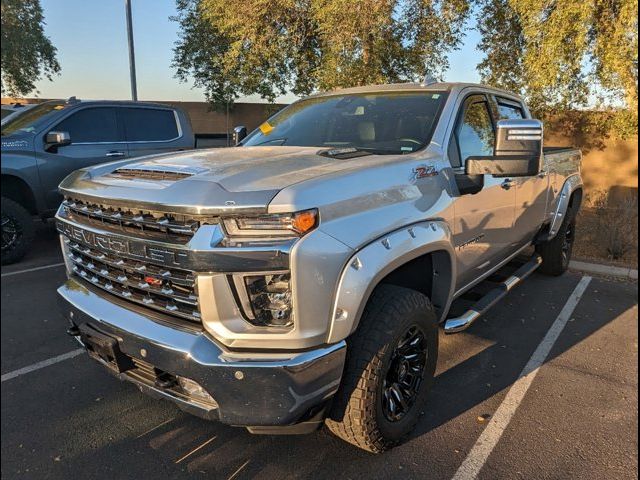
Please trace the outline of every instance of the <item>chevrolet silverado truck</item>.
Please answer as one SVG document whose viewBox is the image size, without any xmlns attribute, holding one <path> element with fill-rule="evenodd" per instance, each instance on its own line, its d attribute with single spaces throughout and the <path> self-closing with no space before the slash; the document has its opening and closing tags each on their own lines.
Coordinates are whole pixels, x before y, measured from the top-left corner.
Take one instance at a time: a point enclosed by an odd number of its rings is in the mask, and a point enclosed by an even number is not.
<svg viewBox="0 0 640 480">
<path fill-rule="evenodd" d="M 263 434 L 310 432 L 324 424 L 337 436 L 365 450 L 380 452 L 398 443 L 414 428 L 432 384 L 438 353 L 439 325 L 447 333 L 462 331 L 536 269 L 558 276 L 567 269 L 572 250 L 576 214 L 581 202 L 580 150 L 543 147 L 543 128 L 516 94 L 476 84 L 421 83 L 362 87 L 319 94 L 293 103 L 246 136 L 236 148 L 166 154 L 82 169 L 68 176 L 59 187 L 65 199 L 55 216 L 69 279 L 57 290 L 68 333 L 78 339 L 96 361 L 150 395 L 171 400 L 181 408 L 202 417 Z M 492 287 L 463 311 L 452 309 L 452 303 L 486 279 L 493 279 Z"/>
<path fill-rule="evenodd" d="M 33 215 L 47 220 L 54 215 L 62 199 L 58 192 L 58 185 L 70 173 L 80 168 L 110 161 L 169 151 L 193 149 L 195 140 L 189 120 L 184 112 L 173 107 L 143 102 L 81 101 L 73 97 L 66 101 L 49 101 L 37 105 L 23 106 L 13 114 L 2 120 L 1 218 L 2 226 L 1 261 L 3 265 L 19 261 L 28 250 L 35 233 Z"/>
</svg>

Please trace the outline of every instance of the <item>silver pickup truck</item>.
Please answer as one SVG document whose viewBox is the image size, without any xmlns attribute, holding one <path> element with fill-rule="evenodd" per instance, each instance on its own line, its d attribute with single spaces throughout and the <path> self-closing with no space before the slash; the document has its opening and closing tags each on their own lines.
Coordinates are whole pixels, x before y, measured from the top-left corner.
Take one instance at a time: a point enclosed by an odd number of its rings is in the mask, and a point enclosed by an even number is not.
<svg viewBox="0 0 640 480">
<path fill-rule="evenodd" d="M 463 330 L 534 270 L 557 276 L 567 269 L 572 249 L 576 214 L 581 201 L 580 150 L 542 148 L 543 128 L 516 94 L 475 84 L 424 83 L 374 86 L 336 91 L 305 98 L 282 110 L 241 141 L 238 148 L 164 154 L 81 169 L 65 179 L 59 187 L 65 199 L 55 216 L 69 279 L 58 291 L 69 334 L 75 336 L 95 359 L 148 394 L 170 400 L 189 412 L 257 433 L 305 433 L 326 424 L 334 434 L 363 449 L 378 453 L 398 443 L 414 428 L 432 383 L 437 360 L 439 325 L 447 334 Z M 489 278 L 493 283 L 475 303 L 461 311 L 451 304 Z"/>
</svg>

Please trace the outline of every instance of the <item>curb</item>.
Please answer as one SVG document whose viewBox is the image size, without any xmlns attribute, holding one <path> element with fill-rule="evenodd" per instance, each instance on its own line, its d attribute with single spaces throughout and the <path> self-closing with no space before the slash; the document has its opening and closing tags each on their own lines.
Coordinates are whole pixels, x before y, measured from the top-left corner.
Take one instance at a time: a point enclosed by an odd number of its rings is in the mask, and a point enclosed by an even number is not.
<svg viewBox="0 0 640 480">
<path fill-rule="evenodd" d="M 590 263 L 578 261 L 571 261 L 569 265 L 570 269 L 581 271 L 587 273 L 610 276 L 634 280 L 638 280 L 638 270 L 629 268 L 611 266 L 607 265 Z"/>
</svg>

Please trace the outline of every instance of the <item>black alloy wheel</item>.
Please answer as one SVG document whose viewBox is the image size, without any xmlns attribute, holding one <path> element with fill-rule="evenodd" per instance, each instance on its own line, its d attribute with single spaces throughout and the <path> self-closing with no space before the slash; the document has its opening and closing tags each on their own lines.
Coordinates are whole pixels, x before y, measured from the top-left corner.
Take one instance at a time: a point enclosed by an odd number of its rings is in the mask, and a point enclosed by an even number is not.
<svg viewBox="0 0 640 480">
<path fill-rule="evenodd" d="M 416 402 L 422 381 L 428 356 L 428 350 L 425 335 L 417 325 L 411 325 L 398 343 L 392 354 L 387 373 L 383 382 L 381 399 L 384 416 L 391 422 L 399 421 L 406 415 Z"/>
</svg>

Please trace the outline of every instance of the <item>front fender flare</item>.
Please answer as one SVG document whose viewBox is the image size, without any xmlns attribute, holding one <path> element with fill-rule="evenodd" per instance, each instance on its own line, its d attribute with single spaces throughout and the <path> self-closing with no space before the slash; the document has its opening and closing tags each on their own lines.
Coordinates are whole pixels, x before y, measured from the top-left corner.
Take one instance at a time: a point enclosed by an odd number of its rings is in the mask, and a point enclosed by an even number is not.
<svg viewBox="0 0 640 480">
<path fill-rule="evenodd" d="M 440 278 L 434 280 L 434 291 L 439 297 L 441 317 L 448 311 L 454 290 L 456 274 L 455 254 L 450 227 L 444 221 L 428 221 L 407 226 L 385 235 L 357 251 L 349 260 L 341 273 L 333 307 L 330 327 L 327 343 L 334 343 L 344 339 L 356 330 L 364 308 L 372 292 L 382 279 L 397 268 L 414 259 L 426 254 L 438 252 L 439 261 L 434 264 L 433 274 Z M 448 268 L 447 275 L 439 276 L 439 268 Z"/>
</svg>

